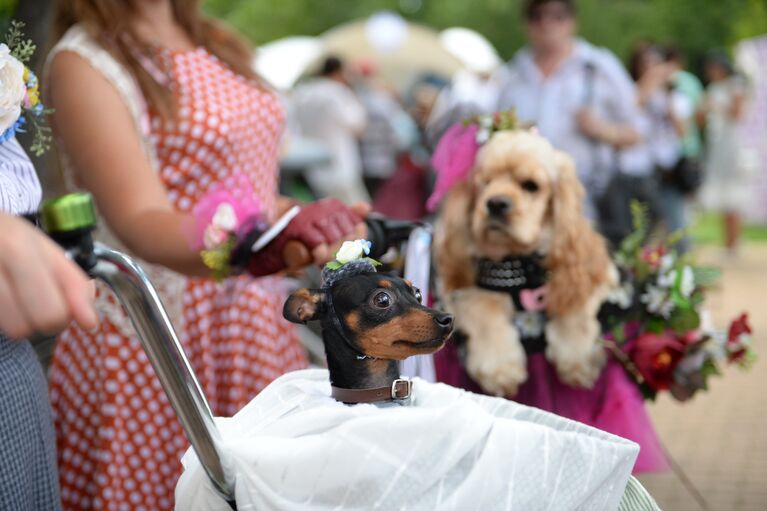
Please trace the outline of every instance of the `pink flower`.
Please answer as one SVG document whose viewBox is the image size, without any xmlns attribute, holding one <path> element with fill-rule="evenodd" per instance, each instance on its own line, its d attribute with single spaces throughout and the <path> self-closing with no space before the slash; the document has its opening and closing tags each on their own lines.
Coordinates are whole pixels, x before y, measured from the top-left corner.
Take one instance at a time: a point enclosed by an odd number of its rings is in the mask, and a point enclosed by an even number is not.
<svg viewBox="0 0 767 511">
<path fill-rule="evenodd" d="M 667 252 L 665 246 L 659 245 L 661 246 L 645 246 L 642 250 L 640 257 L 643 261 L 649 264 L 651 268 L 656 269 L 660 267 L 661 259 Z"/>
</svg>

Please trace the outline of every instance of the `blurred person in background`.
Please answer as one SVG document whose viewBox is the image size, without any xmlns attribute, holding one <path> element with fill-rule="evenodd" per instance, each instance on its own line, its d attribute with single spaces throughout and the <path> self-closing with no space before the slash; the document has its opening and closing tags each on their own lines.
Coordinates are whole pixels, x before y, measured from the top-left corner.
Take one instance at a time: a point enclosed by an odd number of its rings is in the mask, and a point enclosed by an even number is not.
<svg viewBox="0 0 767 511">
<path fill-rule="evenodd" d="M 739 132 L 739 123 L 744 115 L 747 96 L 747 85 L 744 78 L 735 72 L 728 56 L 723 52 L 714 52 L 707 56 L 705 63 L 705 75 L 708 83 L 698 116 L 705 127 L 705 181 L 701 196 L 704 207 L 722 213 L 725 243 L 727 250 L 733 255 L 736 251 L 740 235 L 742 208 L 748 203 L 749 195 L 748 184 L 749 170 L 744 157 Z"/>
<path fill-rule="evenodd" d="M 655 45 L 647 44 L 637 48 L 631 58 L 630 71 L 637 83 L 638 103 L 647 116 L 649 127 L 644 143 L 650 157 L 659 181 L 659 204 L 660 218 L 666 230 L 673 233 L 680 232 L 687 227 L 686 208 L 686 199 L 689 192 L 679 183 L 679 174 L 682 165 L 686 165 L 688 161 L 684 148 L 684 140 L 694 115 L 694 107 L 691 98 L 678 89 L 674 78 L 679 69 L 677 62 L 667 60 L 663 48 Z M 681 251 L 689 250 L 690 240 L 686 235 L 682 236 L 676 247 Z"/>
<path fill-rule="evenodd" d="M 347 203 L 362 202 L 369 202 L 370 197 L 364 185 L 358 140 L 365 132 L 367 121 L 364 107 L 350 85 L 344 62 L 339 57 L 329 56 L 323 61 L 319 75 L 297 86 L 292 95 L 292 99 L 296 123 L 302 135 L 318 140 L 326 145 L 332 155 L 330 163 L 309 169 L 306 178 L 315 193 L 322 197 L 336 197 Z"/>
<path fill-rule="evenodd" d="M 687 63 L 684 52 L 677 46 L 673 44 L 665 46 L 665 60 L 670 64 L 672 71 L 671 81 L 675 90 L 685 95 L 691 103 L 696 112 L 703 98 L 704 91 L 702 83 L 697 76 L 686 69 Z M 685 132 L 683 138 L 683 149 L 685 156 L 693 158 L 700 158 L 702 150 L 702 138 L 696 118 L 692 115 L 685 124 Z"/>
<path fill-rule="evenodd" d="M 231 416 L 280 374 L 307 366 L 305 354 L 292 325 L 281 318 L 286 285 L 279 275 L 255 279 L 248 275 L 233 276 L 217 282 L 203 263 L 190 233 L 196 224 L 193 208 L 217 189 L 258 201 L 269 223 L 294 204 L 277 193 L 278 155 L 284 116 L 278 99 L 252 71 L 252 49 L 232 31 L 202 15 L 200 0 L 57 0 L 53 18 L 53 48 L 48 58 L 46 85 L 54 132 L 63 154 L 65 176 L 70 188 L 82 188 L 93 194 L 102 218 L 96 239 L 136 257 L 159 293 L 215 415 Z M 50 371 L 51 394 L 57 437 L 62 501 L 65 509 L 171 509 L 181 458 L 189 443 L 125 312 L 105 285 L 97 287 L 96 305 L 102 319 L 96 331 L 71 326 L 59 337 Z M 325 227 L 312 235 L 323 240 L 314 252 L 315 262 L 324 262 L 346 230 L 333 219 L 346 208 L 339 204 L 329 211 L 306 206 Z"/>
<path fill-rule="evenodd" d="M 359 147 L 365 184 L 371 197 L 375 196 L 380 185 L 393 176 L 397 169 L 400 153 L 410 144 L 407 139 L 412 128 L 402 126 L 403 122 L 412 124 L 412 121 L 398 102 L 393 91 L 378 79 L 376 65 L 373 61 L 366 60 L 357 63 L 358 77 L 354 82 L 354 90 L 365 109 L 367 121 L 365 129 L 359 139 Z"/>
<path fill-rule="evenodd" d="M 641 142 L 642 116 L 637 105 L 634 85 L 620 61 L 607 49 L 599 48 L 576 36 L 576 8 L 574 0 L 527 0 L 522 4 L 528 42 L 498 74 L 500 92 L 496 110 L 515 109 L 520 122 L 534 124 L 557 148 L 574 157 L 579 176 L 587 191 L 585 207 L 588 214 L 598 222 L 601 231 L 614 241 L 620 237 L 619 228 L 610 224 L 616 216 L 613 209 L 623 206 L 611 199 L 610 187 L 620 186 L 614 179 L 622 164 L 621 151 Z"/>
</svg>

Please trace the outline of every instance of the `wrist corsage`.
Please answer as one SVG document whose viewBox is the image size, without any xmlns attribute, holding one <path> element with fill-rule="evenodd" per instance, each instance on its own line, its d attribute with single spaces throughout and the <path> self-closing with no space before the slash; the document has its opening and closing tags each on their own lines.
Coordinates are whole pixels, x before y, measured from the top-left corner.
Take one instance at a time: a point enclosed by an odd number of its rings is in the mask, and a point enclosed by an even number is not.
<svg viewBox="0 0 767 511">
<path fill-rule="evenodd" d="M 198 202 L 193 211 L 195 222 L 195 245 L 205 265 L 212 270 L 217 280 L 222 280 L 233 273 L 232 256 L 238 246 L 247 239 L 255 238 L 267 231 L 268 227 L 263 209 L 256 197 L 250 182 L 245 175 L 235 175 L 224 184 L 211 190 Z"/>
<path fill-rule="evenodd" d="M 30 129 L 34 135 L 30 151 L 37 156 L 42 155 L 51 146 L 51 128 L 47 126 L 45 116 L 53 111 L 49 109 L 45 109 L 39 98 L 39 83 L 37 77 L 24 63 L 28 62 L 37 47 L 30 39 L 24 39 L 22 30 L 24 23 L 12 21 L 4 42 L 0 44 L 0 144 L 15 136 L 17 132 L 24 132 Z"/>
</svg>

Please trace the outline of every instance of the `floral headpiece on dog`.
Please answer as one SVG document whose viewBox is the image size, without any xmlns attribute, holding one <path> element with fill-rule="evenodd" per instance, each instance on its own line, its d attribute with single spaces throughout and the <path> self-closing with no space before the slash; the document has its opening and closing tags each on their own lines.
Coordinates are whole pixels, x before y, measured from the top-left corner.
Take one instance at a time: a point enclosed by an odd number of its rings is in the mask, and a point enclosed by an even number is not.
<svg viewBox="0 0 767 511">
<path fill-rule="evenodd" d="M 465 180 L 474 166 L 477 153 L 482 145 L 486 143 L 496 131 L 515 130 L 519 128 L 515 112 L 511 110 L 485 115 L 476 116 L 455 124 L 448 129 L 441 138 L 434 152 L 431 163 L 437 174 L 437 180 L 433 192 L 427 201 L 427 208 L 431 213 L 435 210 L 446 193 L 456 184 Z"/>
<path fill-rule="evenodd" d="M 348 241 L 344 242 L 338 252 L 336 253 L 335 260 L 328 262 L 322 270 L 322 289 L 330 289 L 337 282 L 341 279 L 364 273 L 376 272 L 376 267 L 382 264 L 376 260 L 368 257 L 371 247 L 371 241 L 359 239 L 354 241 Z"/>
<path fill-rule="evenodd" d="M 12 21 L 4 43 L 0 43 L 0 144 L 14 137 L 17 132 L 25 132 L 28 127 L 34 132 L 34 139 L 30 150 L 34 155 L 39 156 L 49 149 L 52 137 L 50 128 L 46 124 L 45 115 L 52 111 L 45 109 L 39 98 L 39 83 L 37 77 L 24 63 L 29 61 L 37 47 L 30 39 L 24 39 L 22 30 L 24 23 Z"/>
</svg>

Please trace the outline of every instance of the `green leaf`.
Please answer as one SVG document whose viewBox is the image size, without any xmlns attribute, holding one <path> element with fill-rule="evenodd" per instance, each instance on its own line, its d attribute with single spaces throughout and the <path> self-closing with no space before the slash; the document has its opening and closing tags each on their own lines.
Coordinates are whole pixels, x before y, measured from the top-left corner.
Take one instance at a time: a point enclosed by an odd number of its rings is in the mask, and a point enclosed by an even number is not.
<svg viewBox="0 0 767 511">
<path fill-rule="evenodd" d="M 330 270 L 337 270 L 343 266 L 343 264 L 335 260 L 327 263 L 326 262 L 325 268 L 329 269 Z"/>
<path fill-rule="evenodd" d="M 677 309 L 670 319 L 670 325 L 674 332 L 680 335 L 682 335 L 697 328 L 700 324 L 700 318 L 697 312 L 691 308 L 686 309 Z"/>
<path fill-rule="evenodd" d="M 661 318 L 654 317 L 647 322 L 646 330 L 652 333 L 658 334 L 662 334 L 667 328 L 667 324 L 665 320 Z"/>
</svg>

